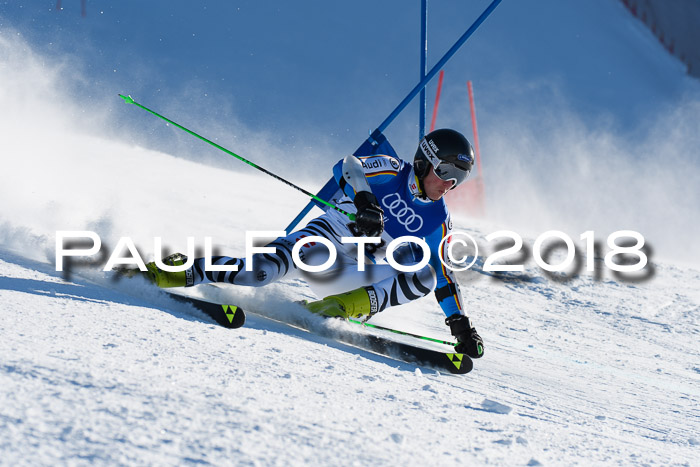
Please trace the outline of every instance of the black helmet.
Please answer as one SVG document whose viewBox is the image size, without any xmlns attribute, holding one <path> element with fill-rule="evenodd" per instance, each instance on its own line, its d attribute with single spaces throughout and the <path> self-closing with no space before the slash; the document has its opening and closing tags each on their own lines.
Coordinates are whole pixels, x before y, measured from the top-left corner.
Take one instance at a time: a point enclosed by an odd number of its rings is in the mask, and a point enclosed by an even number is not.
<svg viewBox="0 0 700 467">
<path fill-rule="evenodd" d="M 444 180 L 454 180 L 453 189 L 467 179 L 474 163 L 474 150 L 468 140 L 459 132 L 449 129 L 440 129 L 429 133 L 421 140 L 414 158 L 414 171 L 421 185 L 423 193 L 422 181 L 433 167 L 437 176 Z"/>
</svg>

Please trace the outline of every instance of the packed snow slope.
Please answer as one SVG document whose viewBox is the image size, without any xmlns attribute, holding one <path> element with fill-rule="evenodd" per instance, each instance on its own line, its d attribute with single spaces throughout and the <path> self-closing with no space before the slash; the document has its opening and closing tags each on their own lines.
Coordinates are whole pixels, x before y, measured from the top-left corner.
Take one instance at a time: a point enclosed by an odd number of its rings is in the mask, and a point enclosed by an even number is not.
<svg viewBox="0 0 700 467">
<path fill-rule="evenodd" d="M 460 276 L 469 310 L 486 343 L 486 355 L 469 375 L 457 377 L 402 363 L 250 315 L 245 328 L 224 330 L 190 308 L 170 301 L 144 282 L 113 282 L 94 268 L 77 268 L 68 282 L 52 266 L 51 241 L 5 220 L 0 258 L 0 357 L 0 458 L 8 465 L 88 464 L 288 463 L 421 465 L 465 463 L 522 465 L 638 463 L 664 465 L 693 465 L 700 441 L 698 322 L 700 270 L 653 263 L 653 278 L 640 283 L 622 283 L 603 269 L 600 278 L 585 273 L 565 283 L 548 277 L 530 261 L 523 274 L 497 279 L 476 268 Z M 224 251 L 242 255 L 243 218 L 255 219 L 260 229 L 275 228 L 295 211 L 286 189 L 259 176 L 233 173 L 113 142 L 84 139 L 81 143 L 99 148 L 103 164 L 114 163 L 106 176 L 119 178 L 119 163 L 138 157 L 141 169 L 118 194 L 99 189 L 94 178 L 85 176 L 74 200 L 54 199 L 44 213 L 26 214 L 37 226 L 55 216 L 77 222 L 88 209 L 74 210 L 79 203 L 95 208 L 116 201 L 111 218 L 93 223 L 105 242 L 123 230 L 161 235 L 179 250 L 186 235 L 212 235 Z M 192 290 L 196 294 L 224 296 L 262 314 L 289 318 L 301 309 L 285 300 L 313 296 L 302 281 L 288 281 L 267 289 Z M 440 308 L 430 297 L 376 316 L 375 323 L 449 339 Z M 154 183 L 154 172 L 159 180 L 175 180 L 182 174 L 209 182 L 205 191 L 182 189 L 179 183 Z M 494 227 L 459 218 L 456 227 L 482 240 Z M 45 180 L 28 189 L 49 197 L 53 188 Z M 79 156 L 68 156 L 60 163 L 75 168 L 86 162 Z M 227 210 L 206 209 L 219 201 L 228 205 Z M 139 238 L 145 256 L 153 248 Z"/>
<path fill-rule="evenodd" d="M 95 266 L 78 265 L 68 277 L 55 270 L 56 231 L 90 230 L 98 233 L 108 256 L 122 236 L 131 237 L 146 261 L 155 258 L 154 237 L 159 236 L 170 251 L 184 251 L 189 235 L 201 246 L 206 236 L 225 254 L 242 255 L 245 230 L 282 230 L 306 202 L 305 196 L 243 165 L 116 97 L 120 91 L 313 192 L 322 186 L 334 162 L 360 143 L 366 133 L 352 127 L 362 137 L 322 138 L 310 118 L 347 121 L 363 129 L 377 123 L 416 82 L 398 63 L 369 63 L 360 76 L 336 70 L 307 114 L 298 113 L 313 92 L 270 92 L 269 77 L 291 77 L 273 66 L 297 55 L 279 50 L 285 30 L 258 28 L 265 35 L 235 49 L 236 58 L 256 56 L 257 69 L 232 59 L 241 86 L 194 80 L 191 72 L 206 74 L 206 66 L 188 62 L 148 34 L 169 32 L 141 27 L 120 7 L 139 8 L 143 2 L 121 2 L 103 12 L 120 34 L 98 34 L 74 35 L 78 23 L 46 25 L 47 11 L 33 18 L 29 2 L 6 2 L 0 5 L 0 27 L 0 454 L 1 465 L 108 464 L 239 464 L 410 465 L 435 464 L 559 465 L 582 464 L 696 465 L 700 448 L 700 245 L 697 241 L 700 191 L 698 85 L 672 66 L 663 49 L 654 54 L 649 36 L 616 2 L 547 2 L 548 14 L 533 16 L 527 2 L 505 2 L 471 44 L 469 60 L 452 62 L 451 74 L 478 67 L 475 84 L 481 93 L 480 121 L 487 185 L 487 219 L 455 218 L 455 228 L 470 233 L 482 247 L 476 266 L 459 275 L 466 307 L 486 344 L 486 353 L 468 376 L 453 377 L 370 353 L 263 318 L 298 319 L 302 310 L 290 301 L 314 297 L 302 280 L 288 280 L 265 289 L 197 288 L 188 292 L 238 303 L 251 312 L 246 327 L 229 331 L 140 281 L 114 281 Z M 546 273 L 533 262 L 531 250 L 538 235 L 552 228 L 564 231 L 585 251 L 579 234 L 591 229 L 603 246 L 593 274 L 584 270 L 567 280 Z M 630 281 L 612 274 L 602 260 L 609 233 L 631 228 L 646 236 L 651 261 L 642 280 Z M 374 323 L 440 338 L 450 338 L 437 303 L 429 297 L 373 317 Z M 495 249 L 485 236 L 502 228 L 519 232 L 526 244 L 523 272 L 496 276 L 483 272 L 484 259 Z M 410 125 L 398 120 L 390 136 L 404 157 L 411 159 L 416 134 L 412 116 Z M 445 112 L 439 125 L 465 129 L 466 111 Z M 437 43 L 449 45 L 467 20 L 459 19 Z M 444 89 L 443 104 L 460 98 L 456 87 Z M 304 29 L 280 15 L 274 27 Z M 218 54 L 222 51 L 198 43 L 187 50 Z M 150 20 L 181 32 L 180 22 Z M 346 324 L 303 320 L 343 330 Z M 77 41 L 84 41 L 75 55 L 65 52 Z M 350 48 L 336 55 L 352 64 Z M 206 31 L 208 22 L 199 18 L 196 32 Z M 243 17 L 255 28 L 255 14 Z"/>
</svg>

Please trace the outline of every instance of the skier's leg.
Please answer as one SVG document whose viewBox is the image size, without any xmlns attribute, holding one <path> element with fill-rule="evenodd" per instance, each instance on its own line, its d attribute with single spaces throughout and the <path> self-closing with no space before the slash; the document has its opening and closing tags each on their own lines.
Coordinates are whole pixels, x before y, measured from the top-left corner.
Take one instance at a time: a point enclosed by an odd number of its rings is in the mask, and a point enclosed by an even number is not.
<svg viewBox="0 0 700 467">
<path fill-rule="evenodd" d="M 147 265 L 154 281 L 160 287 L 192 286 L 201 284 L 214 282 L 248 286 L 264 286 L 290 274 L 295 275 L 300 273 L 292 258 L 292 250 L 296 242 L 304 237 L 321 236 L 329 239 L 335 248 L 340 248 L 339 238 L 330 225 L 322 219 L 318 218 L 313 220 L 304 228 L 285 237 L 279 238 L 265 246 L 275 248 L 275 253 L 260 253 L 252 255 L 250 263 L 244 258 L 237 258 L 225 256 L 216 256 L 211 258 L 212 265 L 226 266 L 236 271 L 209 271 L 206 267 L 206 258 L 198 258 L 194 260 L 194 265 L 185 271 L 173 273 L 161 270 L 152 263 Z M 299 253 L 300 259 L 309 266 L 316 266 L 324 263 L 328 258 L 329 252 L 325 245 L 318 243 L 308 243 L 303 246 Z"/>
<path fill-rule="evenodd" d="M 437 284 L 436 274 L 431 265 L 427 265 L 420 270 L 413 272 L 401 272 L 393 276 L 371 285 L 377 295 L 377 300 L 378 304 L 376 312 L 380 312 L 391 306 L 395 306 L 408 303 L 419 298 L 426 296 L 434 290 Z"/>
<path fill-rule="evenodd" d="M 416 272 L 401 272 L 397 274 L 395 270 L 389 266 L 379 266 L 383 268 L 391 268 L 394 274 L 378 282 L 351 290 L 347 292 L 328 296 L 321 300 L 307 304 L 307 308 L 313 312 L 327 316 L 346 317 L 368 317 L 389 307 L 404 304 L 422 297 L 433 291 L 436 285 L 436 276 L 434 270 L 429 264 Z"/>
<path fill-rule="evenodd" d="M 210 258 L 212 265 L 234 267 L 235 271 L 211 271 L 206 269 L 206 258 L 197 258 L 191 270 L 192 274 L 192 283 L 187 286 L 214 282 L 250 286 L 264 286 L 277 280 L 288 274 L 293 267 L 291 257 L 291 252 L 293 245 L 287 238 L 279 238 L 265 246 L 275 248 L 275 253 L 260 253 L 252 255 L 250 263 L 244 258 L 236 258 L 225 256 L 217 256 Z"/>
<path fill-rule="evenodd" d="M 427 295 L 435 289 L 437 282 L 435 271 L 429 264 L 415 272 L 400 272 L 388 265 L 369 265 L 366 272 L 353 271 L 349 268 L 343 270 L 333 285 L 341 290 L 353 289 L 347 292 L 327 296 L 322 300 L 306 304 L 312 312 L 328 316 L 347 317 L 368 317 L 389 307 L 404 304 Z M 407 266 L 418 263 L 421 259 L 412 256 L 412 252 L 403 249 L 403 259 L 397 259 L 398 262 Z M 312 283 L 312 289 L 319 290 L 319 286 Z M 367 277 L 372 277 L 374 281 L 368 281 Z"/>
</svg>

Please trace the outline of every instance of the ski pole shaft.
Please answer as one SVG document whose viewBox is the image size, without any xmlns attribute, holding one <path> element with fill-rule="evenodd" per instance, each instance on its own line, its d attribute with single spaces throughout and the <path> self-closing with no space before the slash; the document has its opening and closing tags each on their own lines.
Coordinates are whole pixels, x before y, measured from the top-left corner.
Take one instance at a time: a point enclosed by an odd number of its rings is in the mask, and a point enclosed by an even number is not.
<svg viewBox="0 0 700 467">
<path fill-rule="evenodd" d="M 135 105 L 143 109 L 190 134 L 243 162 L 247 164 L 301 192 L 319 202 L 347 216 L 351 221 L 355 221 L 355 215 L 347 212 L 341 209 L 333 204 L 318 197 L 312 193 L 263 168 L 208 139 L 163 116 L 137 102 L 130 96 L 126 96 L 118 94 L 126 103 Z"/>
<path fill-rule="evenodd" d="M 352 319 L 348 319 L 348 321 L 353 323 L 372 328 L 386 331 L 391 332 L 397 334 L 404 335 L 432 342 L 443 344 L 450 346 L 456 346 L 457 343 L 442 340 L 419 335 L 389 328 L 377 325 L 367 323 Z"/>
</svg>

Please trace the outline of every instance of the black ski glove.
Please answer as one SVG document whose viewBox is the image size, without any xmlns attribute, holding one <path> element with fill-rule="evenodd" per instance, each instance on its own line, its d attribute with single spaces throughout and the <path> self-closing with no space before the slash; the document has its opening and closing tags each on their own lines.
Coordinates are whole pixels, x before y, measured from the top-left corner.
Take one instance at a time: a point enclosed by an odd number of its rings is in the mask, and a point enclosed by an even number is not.
<svg viewBox="0 0 700 467">
<path fill-rule="evenodd" d="M 355 222 L 356 230 L 359 235 L 365 235 L 368 237 L 377 237 L 381 235 L 384 228 L 383 215 L 383 211 L 379 204 L 375 195 L 368 191 L 360 191 L 355 196 L 354 203 L 357 208 L 357 212 Z"/>
<path fill-rule="evenodd" d="M 456 337 L 458 343 L 455 347 L 456 352 L 466 354 L 472 358 L 479 358 L 483 356 L 484 351 L 483 342 L 481 338 L 473 326 L 472 328 L 468 317 L 463 315 L 454 315 L 446 318 L 445 323 L 450 326 L 452 335 Z"/>
</svg>

